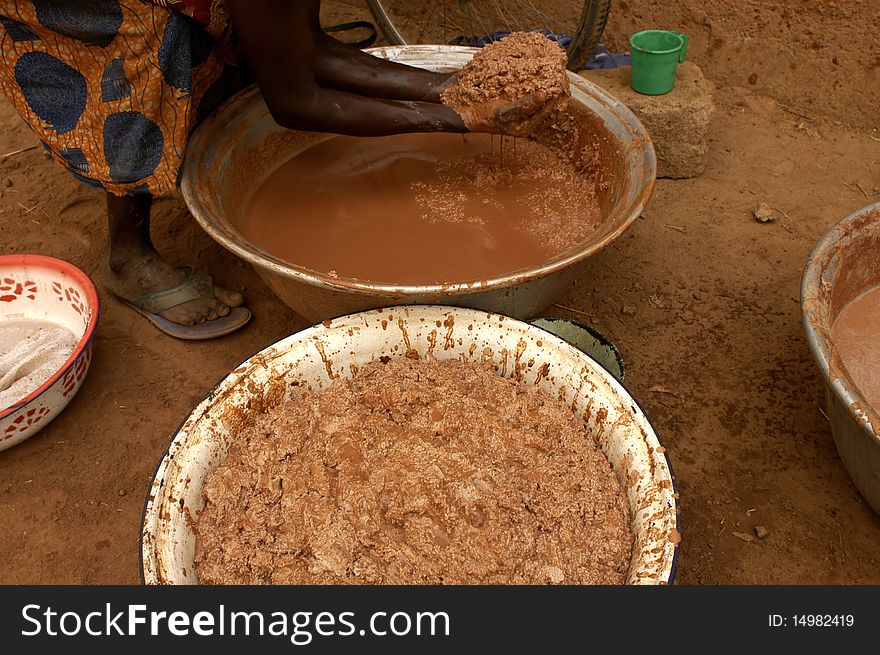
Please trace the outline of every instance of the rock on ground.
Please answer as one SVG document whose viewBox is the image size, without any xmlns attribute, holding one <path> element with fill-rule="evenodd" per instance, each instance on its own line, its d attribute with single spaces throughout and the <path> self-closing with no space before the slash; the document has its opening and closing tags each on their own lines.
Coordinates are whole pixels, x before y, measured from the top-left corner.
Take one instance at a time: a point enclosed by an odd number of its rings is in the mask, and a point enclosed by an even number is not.
<svg viewBox="0 0 880 655">
<path fill-rule="evenodd" d="M 690 178 L 699 176 L 705 169 L 708 152 L 707 132 L 715 111 L 714 96 L 715 88 L 713 83 L 705 78 L 699 66 L 688 61 L 678 66 L 676 84 L 670 93 L 660 96 L 649 96 L 636 93 L 630 86 L 630 67 L 604 70 L 586 71 L 582 74 L 586 79 L 599 85 L 628 106 L 645 126 L 654 143 L 658 161 L 658 178 Z"/>
</svg>

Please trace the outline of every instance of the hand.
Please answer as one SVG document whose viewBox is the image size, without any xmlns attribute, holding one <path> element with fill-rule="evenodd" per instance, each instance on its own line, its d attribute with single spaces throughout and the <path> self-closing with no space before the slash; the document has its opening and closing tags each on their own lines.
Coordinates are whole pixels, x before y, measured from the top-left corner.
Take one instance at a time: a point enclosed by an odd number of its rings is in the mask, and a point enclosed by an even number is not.
<svg viewBox="0 0 880 655">
<path fill-rule="evenodd" d="M 377 136 L 411 132 L 468 131 L 459 114 L 436 101 L 450 77 L 378 58 L 335 40 L 320 29 L 320 0 L 300 0 L 296 2 L 280 2 L 276 0 L 226 0 L 235 27 L 238 43 L 255 76 L 267 106 L 278 124 L 288 128 L 360 136 Z"/>
<path fill-rule="evenodd" d="M 533 133 L 537 126 L 557 113 L 564 98 L 555 97 L 549 100 L 544 93 L 537 92 L 514 101 L 499 99 L 488 101 L 459 111 L 465 125 L 471 132 L 483 132 L 525 137 Z"/>
<path fill-rule="evenodd" d="M 444 91 L 449 88 L 456 86 L 458 82 L 458 71 L 450 73 L 439 73 L 435 74 L 436 81 L 432 86 L 425 101 L 432 102 L 442 103 L 442 96 Z"/>
</svg>

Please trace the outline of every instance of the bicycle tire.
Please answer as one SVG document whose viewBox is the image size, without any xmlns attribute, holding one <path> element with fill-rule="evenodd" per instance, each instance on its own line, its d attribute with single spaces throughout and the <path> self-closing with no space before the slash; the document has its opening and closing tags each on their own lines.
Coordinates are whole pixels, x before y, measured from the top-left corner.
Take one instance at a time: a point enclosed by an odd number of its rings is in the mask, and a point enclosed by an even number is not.
<svg viewBox="0 0 880 655">
<path fill-rule="evenodd" d="M 585 0 L 577 30 L 572 36 L 572 40 L 567 49 L 568 55 L 568 69 L 575 71 L 582 70 L 592 55 L 600 40 L 606 26 L 611 9 L 612 0 Z M 365 0 L 381 32 L 392 45 L 406 45 L 416 42 L 411 40 L 395 25 L 393 20 L 385 8 L 382 0 Z"/>
<path fill-rule="evenodd" d="M 611 10 L 612 0 L 588 0 L 585 4 L 578 32 L 568 49 L 568 68 L 576 72 L 583 69 L 592 56 L 604 32 Z"/>
</svg>

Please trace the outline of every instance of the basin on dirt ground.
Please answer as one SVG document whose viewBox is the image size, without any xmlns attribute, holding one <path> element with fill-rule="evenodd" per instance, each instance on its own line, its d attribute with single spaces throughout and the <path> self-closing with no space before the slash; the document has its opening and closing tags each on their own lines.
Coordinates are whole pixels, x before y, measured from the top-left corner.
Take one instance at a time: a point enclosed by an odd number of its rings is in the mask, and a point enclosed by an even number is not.
<svg viewBox="0 0 880 655">
<path fill-rule="evenodd" d="M 307 319 L 317 321 L 366 309 L 392 305 L 436 303 L 477 308 L 521 318 L 531 317 L 550 304 L 579 275 L 587 258 L 616 240 L 641 213 L 652 191 L 656 174 L 656 157 L 650 138 L 641 123 L 622 103 L 597 86 L 570 72 L 573 99 L 589 111 L 584 123 L 609 144 L 608 183 L 598 190 L 604 218 L 599 228 L 584 241 L 533 268 L 506 273 L 493 278 L 446 284 L 399 286 L 338 277 L 281 260 L 246 240 L 235 226 L 261 182 L 297 153 L 329 137 L 325 134 L 288 130 L 275 124 L 258 90 L 251 87 L 233 98 L 195 130 L 190 141 L 182 172 L 182 190 L 188 207 L 202 227 L 220 244 L 253 265 L 280 300 Z M 398 46 L 370 50 L 377 56 L 439 72 L 457 71 L 472 58 L 477 49 L 448 46 Z"/>
<path fill-rule="evenodd" d="M 524 385 L 534 385 L 569 404 L 607 457 L 620 484 L 625 488 L 636 538 L 627 577 L 627 584 L 670 584 L 674 578 L 679 542 L 678 496 L 667 455 L 648 419 L 624 387 L 603 367 L 575 347 L 537 327 L 499 315 L 468 309 L 434 306 L 406 306 L 364 312 L 324 322 L 275 343 L 236 367 L 192 412 L 175 435 L 155 475 L 144 514 L 141 548 L 145 584 L 197 584 L 194 561 L 195 543 L 194 522 L 204 506 L 203 490 L 206 476 L 222 463 L 230 443 L 255 413 L 289 399 L 306 388 L 316 392 L 329 387 L 337 377 L 350 378 L 353 370 L 377 359 L 413 356 L 494 364 L 495 373 Z"/>
<path fill-rule="evenodd" d="M 834 344 L 832 327 L 841 310 L 851 301 L 869 289 L 880 285 L 880 202 L 852 214 L 833 227 L 817 245 L 807 264 L 802 284 L 802 304 L 804 324 L 810 348 L 823 376 L 826 386 L 827 413 L 838 452 L 855 485 L 874 510 L 880 513 L 880 411 L 867 403 L 843 364 Z"/>
</svg>

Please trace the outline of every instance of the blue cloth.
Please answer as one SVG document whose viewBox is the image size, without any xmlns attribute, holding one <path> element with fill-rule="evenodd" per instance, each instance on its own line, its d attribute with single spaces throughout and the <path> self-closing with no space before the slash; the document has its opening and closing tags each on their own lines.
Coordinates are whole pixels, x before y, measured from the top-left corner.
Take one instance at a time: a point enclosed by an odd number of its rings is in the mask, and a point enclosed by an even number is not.
<svg viewBox="0 0 880 655">
<path fill-rule="evenodd" d="M 613 54 L 601 43 L 599 43 L 591 58 L 585 67 L 590 70 L 601 69 L 611 69 L 631 65 L 631 53 Z"/>
</svg>

